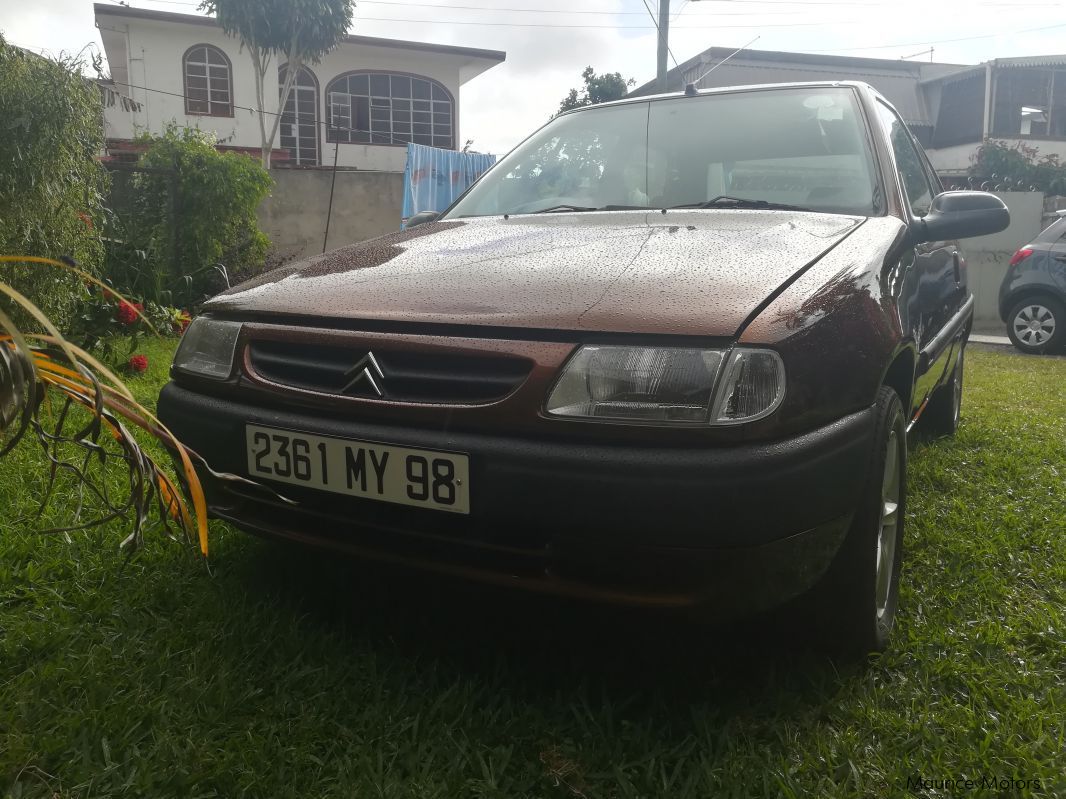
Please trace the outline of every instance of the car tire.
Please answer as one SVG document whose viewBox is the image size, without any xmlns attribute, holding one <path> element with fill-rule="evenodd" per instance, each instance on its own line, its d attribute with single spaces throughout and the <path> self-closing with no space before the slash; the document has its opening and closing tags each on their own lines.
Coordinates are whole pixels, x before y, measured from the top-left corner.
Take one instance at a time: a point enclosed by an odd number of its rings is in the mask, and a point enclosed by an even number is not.
<svg viewBox="0 0 1066 799">
<path fill-rule="evenodd" d="M 934 390 L 925 409 L 920 418 L 920 426 L 923 432 L 933 437 L 953 436 L 958 428 L 961 414 L 964 374 L 965 342 L 957 359 L 950 381 Z"/>
<path fill-rule="evenodd" d="M 848 658 L 863 657 L 870 653 L 883 651 L 888 646 L 896 615 L 906 502 L 907 437 L 905 420 L 900 399 L 893 389 L 882 385 L 877 395 L 875 431 L 867 478 L 848 532 L 835 558 L 814 592 L 814 620 L 817 637 L 825 649 Z"/>
<path fill-rule="evenodd" d="M 1017 303 L 1011 309 L 1007 316 L 1007 333 L 1013 345 L 1022 352 L 1028 354 L 1040 354 L 1060 349 L 1066 339 L 1066 310 L 1061 302 L 1054 297 L 1039 295 Z"/>
</svg>

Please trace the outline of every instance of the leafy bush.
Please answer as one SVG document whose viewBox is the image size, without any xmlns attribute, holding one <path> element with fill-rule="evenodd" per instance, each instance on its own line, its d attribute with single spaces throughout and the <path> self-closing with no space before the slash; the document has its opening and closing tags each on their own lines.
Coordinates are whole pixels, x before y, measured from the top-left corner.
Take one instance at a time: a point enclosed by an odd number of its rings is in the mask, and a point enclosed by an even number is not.
<svg viewBox="0 0 1066 799">
<path fill-rule="evenodd" d="M 220 264 L 230 273 L 250 273 L 262 269 L 269 240 L 259 229 L 255 211 L 273 183 L 269 175 L 251 156 L 216 151 L 214 138 L 202 131 L 170 125 L 161 135 L 141 135 L 136 141 L 145 148 L 137 166 L 151 171 L 134 173 L 125 188 L 129 208 L 124 217 L 113 219 L 116 242 L 108 254 L 106 277 L 119 289 L 154 302 L 188 307 L 221 288 Z"/>
<path fill-rule="evenodd" d="M 96 352 L 101 359 L 106 361 L 113 358 L 115 343 L 122 342 L 129 347 L 124 357 L 134 354 L 143 336 L 156 336 L 181 335 L 191 320 L 190 314 L 184 310 L 159 304 L 148 299 L 142 302 L 124 300 L 109 289 L 90 284 L 85 287 L 85 294 L 67 332 L 67 337 L 83 349 Z"/>
<path fill-rule="evenodd" d="M 989 188 L 1035 190 L 1050 194 L 1066 195 L 1066 165 L 1061 164 L 1057 154 L 1039 155 L 1039 149 L 1019 142 L 1012 146 L 1003 141 L 985 140 L 972 159 L 970 173 L 976 179 L 987 183 Z"/>
<path fill-rule="evenodd" d="M 96 160 L 103 144 L 102 107 L 98 89 L 80 74 L 80 65 L 76 60 L 51 61 L 5 43 L 0 36 L 0 252 L 54 257 L 73 256 L 89 273 L 100 274 L 103 252 L 99 234 L 108 175 Z M 70 321 L 79 292 L 78 280 L 62 270 L 46 270 L 4 264 L 2 278 L 23 294 L 34 296 L 44 311 L 62 327 Z"/>
</svg>

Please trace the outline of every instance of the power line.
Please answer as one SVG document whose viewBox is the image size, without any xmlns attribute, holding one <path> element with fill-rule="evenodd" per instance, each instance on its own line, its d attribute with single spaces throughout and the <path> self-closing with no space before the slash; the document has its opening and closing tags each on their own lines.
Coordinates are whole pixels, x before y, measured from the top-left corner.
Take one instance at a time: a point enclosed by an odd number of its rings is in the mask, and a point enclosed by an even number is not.
<svg viewBox="0 0 1066 799">
<path fill-rule="evenodd" d="M 487 12 L 538 13 L 573 15 L 643 16 L 644 12 L 636 11 L 618 11 L 513 7 L 457 5 L 445 5 L 437 3 L 409 2 L 402 0 L 358 0 L 358 5 L 383 5 L 399 7 L 411 7 L 450 10 L 465 10 Z M 732 4 L 741 2 L 745 5 L 819 6 L 844 6 L 857 8 L 882 7 L 898 7 L 902 5 L 926 5 L 922 0 L 909 3 L 898 0 L 876 0 L 860 3 L 855 0 L 704 0 L 710 2 Z M 965 4 L 967 8 L 988 7 L 1066 8 L 1062 2 L 1013 2 L 1009 0 L 973 0 Z M 702 13 L 687 9 L 689 18 L 704 16 L 753 16 L 766 11 L 738 11 L 728 12 L 715 9 Z M 183 0 L 140 0 L 142 2 L 189 7 L 198 7 L 200 3 Z M 105 0 L 117 5 L 133 8 L 123 0 Z M 690 0 L 686 0 L 676 14 L 675 19 L 685 11 Z M 792 14 L 805 12 L 784 12 L 774 10 L 775 14 L 787 13 Z"/>
<path fill-rule="evenodd" d="M 537 23 L 417 19 L 398 17 L 370 17 L 358 16 L 354 21 L 397 22 L 404 23 L 526 28 L 531 27 L 550 28 L 639 30 L 659 30 L 652 17 L 653 25 L 617 25 L 595 24 Z M 375 2 L 379 4 L 461 10 L 562 13 L 598 13 L 611 14 L 615 12 L 570 11 L 557 11 L 544 9 L 490 8 L 467 6 L 447 6 L 416 3 L 391 2 L 387 0 L 360 0 L 364 3 Z M 685 25 L 684 30 L 731 28 L 767 28 L 800 27 L 837 24 L 855 24 L 859 20 L 835 21 L 821 22 L 787 23 L 763 23 L 747 25 Z M 198 5 L 177 0 L 146 0 L 152 2 L 178 5 Z M 725 16 L 756 16 L 756 13 L 734 12 Z M 129 7 L 119 0 L 109 0 L 117 5 Z M 639 12 L 617 12 L 621 14 L 643 14 Z M 678 60 L 671 54 L 676 66 Z"/>
<path fill-rule="evenodd" d="M 657 30 L 656 26 L 644 25 L 607 25 L 585 24 L 527 23 L 516 23 L 426 19 L 399 18 L 360 17 L 355 21 L 391 22 L 442 25 L 463 25 L 526 28 L 530 27 L 541 28 L 602 29 L 625 30 Z M 682 30 L 714 30 L 736 28 L 783 28 L 816 26 L 825 27 L 835 25 L 856 24 L 867 20 L 825 20 L 827 21 L 792 23 L 762 23 L 739 25 L 734 24 L 722 25 L 685 25 Z"/>
<path fill-rule="evenodd" d="M 1011 31 L 1001 31 L 996 33 L 940 40 L 930 40 L 918 42 L 911 42 L 892 44 L 868 45 L 848 48 L 809 50 L 802 51 L 809 53 L 824 53 L 847 52 L 858 50 L 881 49 L 888 49 L 902 47 L 911 47 L 942 44 L 993 38 L 1003 36 L 1042 31 L 1066 27 L 1066 23 L 1050 25 Z"/>
<path fill-rule="evenodd" d="M 28 51 L 33 51 L 40 55 L 45 56 L 55 52 L 47 48 L 24 44 L 8 39 L 7 43 Z"/>
<path fill-rule="evenodd" d="M 893 7 L 897 8 L 901 5 L 929 5 L 921 0 L 911 3 L 893 2 L 893 0 L 878 0 L 878 2 L 856 2 L 856 0 L 708 0 L 708 2 L 729 3 L 737 3 L 742 2 L 746 5 L 799 5 L 822 6 L 847 6 L 857 8 L 876 6 Z M 1006 7 L 1066 8 L 1062 2 L 1013 2 L 1013 0 L 986 0 L 982 1 L 964 3 L 964 8 L 981 7 Z"/>
<path fill-rule="evenodd" d="M 813 53 L 836 53 L 878 49 L 890 49 L 902 47 L 917 47 L 996 38 L 1000 36 L 1039 32 L 1066 27 L 1066 23 L 993 33 L 936 40 L 913 41 L 890 44 L 878 44 L 862 45 L 844 48 L 820 49 L 803 48 L 802 52 Z M 394 18 L 359 17 L 366 21 L 516 27 L 628 29 L 655 30 L 652 26 L 574 25 L 543 23 L 499 23 L 476 21 L 469 22 Z M 836 24 L 856 24 L 857 20 L 844 21 L 750 25 L 684 26 L 683 30 L 733 28 L 783 28 L 817 26 Z M 853 6 L 857 4 L 848 0 L 749 0 L 753 3 L 780 5 L 840 5 Z M 995 6 L 1064 7 L 1059 4 L 1011 2 L 993 2 L 983 3 L 978 0 L 967 5 L 989 7 Z M 171 4 L 194 5 L 176 0 L 147 0 Z M 734 3 L 742 0 L 711 0 L 711 2 Z M 889 0 L 884 5 L 899 5 Z M 699 15 L 690 14 L 685 17 L 691 19 Z M 373 0 L 383 3 L 387 0 Z M 116 0 L 108 0 L 120 5 Z M 444 9 L 448 6 L 436 6 Z M 361 0 L 366 3 L 372 0 Z"/>
<path fill-rule="evenodd" d="M 461 25 L 524 28 L 532 27 L 549 28 L 639 30 L 658 30 L 657 24 L 649 25 L 625 25 L 501 22 L 424 19 L 416 19 L 400 17 L 368 17 L 358 16 L 354 21 L 367 21 L 446 25 Z M 835 20 L 823 22 L 788 23 L 763 23 L 747 25 L 685 25 L 685 30 L 730 28 L 767 28 L 800 27 L 837 24 L 855 24 L 858 20 L 839 21 Z M 432 8 L 489 11 L 529 12 L 542 11 L 550 13 L 600 13 L 613 14 L 613 12 L 569 11 L 553 11 L 542 9 L 497 8 L 493 9 L 468 6 L 447 6 L 413 3 L 387 3 L 387 0 L 375 0 L 382 4 L 419 6 Z M 146 1 L 179 5 L 198 5 L 177 0 L 148 0 Z M 756 13 L 736 12 L 726 16 L 756 16 Z M 108 0 L 120 6 L 129 7 L 119 0 Z M 642 14 L 642 12 L 617 12 L 621 14 Z M 372 0 L 361 0 L 366 4 Z"/>
<path fill-rule="evenodd" d="M 480 20 L 445 19 L 412 19 L 405 17 L 356 17 L 354 21 L 379 22 L 414 22 L 420 25 L 462 25 L 495 28 L 580 28 L 625 31 L 658 31 L 659 27 L 652 16 L 652 25 L 570 25 L 564 22 L 491 22 Z M 715 30 L 723 28 L 805 28 L 813 26 L 852 25 L 860 20 L 853 19 L 818 22 L 761 22 L 756 25 L 725 25 L 703 26 L 694 25 L 684 26 L 684 30 Z M 405 3 L 393 2 L 392 5 L 418 5 L 435 9 L 461 9 L 477 11 L 535 12 L 535 9 L 481 9 L 477 6 L 463 5 L 432 5 L 425 3 Z M 163 2 L 175 5 L 195 5 L 177 0 L 148 0 L 148 2 Z M 758 16 L 755 14 L 737 13 L 726 16 Z M 127 5 L 119 0 L 109 0 L 117 5 Z M 619 12 L 627 14 L 639 14 L 642 12 Z M 385 5 L 388 0 L 375 0 Z M 571 13 L 559 11 L 550 13 L 567 14 Z M 678 61 L 671 52 L 675 66 Z M 372 0 L 361 0 L 368 3 Z M 578 13 L 594 13 L 590 12 L 573 12 Z"/>
<path fill-rule="evenodd" d="M 645 12 L 635 11 L 574 10 L 533 8 L 497 7 L 458 5 L 446 5 L 415 2 L 405 2 L 401 0 L 358 0 L 358 5 L 381 5 L 403 7 L 413 7 L 439 9 L 447 11 L 456 10 L 465 10 L 489 12 L 537 13 L 575 15 L 634 16 L 643 16 Z M 716 12 L 712 16 L 757 16 L 760 12 L 738 11 Z M 684 7 L 684 3 L 675 16 L 679 16 Z M 148 0 L 152 2 L 164 2 L 164 0 Z M 793 14 L 803 12 L 782 12 Z M 187 5 L 196 5 L 189 2 Z"/>
</svg>

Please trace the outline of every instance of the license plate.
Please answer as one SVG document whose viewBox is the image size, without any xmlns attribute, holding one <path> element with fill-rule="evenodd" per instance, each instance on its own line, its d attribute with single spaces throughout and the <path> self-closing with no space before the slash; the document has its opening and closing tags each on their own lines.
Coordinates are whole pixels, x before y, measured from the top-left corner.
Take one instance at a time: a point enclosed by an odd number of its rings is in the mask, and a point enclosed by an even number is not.
<svg viewBox="0 0 1066 799">
<path fill-rule="evenodd" d="M 245 428 L 249 475 L 326 491 L 387 502 L 464 514 L 469 514 L 469 458 L 464 454 L 406 448 L 383 443 L 343 439 L 249 425 Z"/>
</svg>

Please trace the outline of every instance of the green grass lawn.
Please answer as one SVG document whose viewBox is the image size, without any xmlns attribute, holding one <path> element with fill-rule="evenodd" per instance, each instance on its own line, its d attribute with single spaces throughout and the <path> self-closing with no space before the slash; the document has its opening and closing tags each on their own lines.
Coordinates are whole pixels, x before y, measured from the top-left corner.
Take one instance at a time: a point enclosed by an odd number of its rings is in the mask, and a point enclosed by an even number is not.
<svg viewBox="0 0 1066 799">
<path fill-rule="evenodd" d="M 65 539 L 34 534 L 32 517 L 43 474 L 31 444 L 0 465 L 0 790 L 2 796 L 293 797 L 700 797 L 1066 796 L 1066 441 L 1066 361 L 974 351 L 969 356 L 963 426 L 955 440 L 920 444 L 913 450 L 901 617 L 893 648 L 864 668 L 835 667 L 823 658 L 776 648 L 757 624 L 707 632 L 662 617 L 523 597 L 268 545 L 214 523 L 210 569 L 186 546 L 148 536 L 146 549 L 128 563 L 116 549 L 127 530 L 117 525 Z M 913 778 L 1029 780 L 1027 789 L 959 791 L 906 786 Z M 131 383 L 147 399 L 165 379 L 168 343 L 147 346 L 152 368 Z"/>
</svg>

